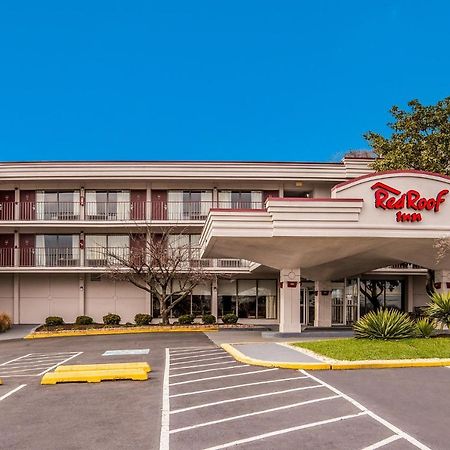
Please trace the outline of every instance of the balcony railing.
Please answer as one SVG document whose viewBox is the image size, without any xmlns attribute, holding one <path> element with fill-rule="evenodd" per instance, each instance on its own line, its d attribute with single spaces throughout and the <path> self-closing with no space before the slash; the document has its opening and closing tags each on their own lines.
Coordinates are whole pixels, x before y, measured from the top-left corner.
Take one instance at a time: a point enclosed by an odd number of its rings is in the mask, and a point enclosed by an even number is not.
<svg viewBox="0 0 450 450">
<path fill-rule="evenodd" d="M 76 267 L 80 265 L 80 252 L 79 248 L 50 248 L 47 247 L 43 248 L 19 248 L 19 263 L 21 267 Z"/>
<path fill-rule="evenodd" d="M 84 249 L 84 261 L 81 260 L 81 250 L 78 248 L 24 248 L 17 249 L 18 267 L 81 267 L 81 261 L 86 268 L 104 268 L 110 266 L 120 266 L 120 259 L 136 258 L 138 264 L 143 256 L 141 252 L 137 250 L 133 256 L 133 250 L 128 247 L 123 247 L 111 248 L 107 250 L 99 247 L 88 247 Z M 250 261 L 239 259 L 201 259 L 194 250 L 189 260 L 190 267 L 202 267 L 214 269 L 227 269 L 250 268 Z M 15 248 L 0 248 L 0 267 L 15 267 Z"/>
<path fill-rule="evenodd" d="M 14 220 L 15 203 L 13 202 L 0 202 L 0 220 Z"/>
<path fill-rule="evenodd" d="M 90 221 L 139 221 L 143 220 L 154 221 L 171 221 L 175 222 L 196 221 L 205 221 L 210 209 L 214 206 L 222 208 L 237 209 L 263 209 L 263 202 L 220 202 L 215 204 L 210 201 L 194 201 L 190 202 L 182 201 L 158 201 L 94 202 L 87 202 L 83 203 L 75 202 L 33 202 L 19 202 L 16 213 L 15 202 L 0 202 L 0 221 L 10 221 L 14 220 L 29 221 L 77 221 L 81 220 Z"/>
<path fill-rule="evenodd" d="M 20 220 L 40 220 L 44 221 L 73 220 L 80 220 L 80 204 L 77 202 L 21 202 L 19 205 Z"/>
</svg>

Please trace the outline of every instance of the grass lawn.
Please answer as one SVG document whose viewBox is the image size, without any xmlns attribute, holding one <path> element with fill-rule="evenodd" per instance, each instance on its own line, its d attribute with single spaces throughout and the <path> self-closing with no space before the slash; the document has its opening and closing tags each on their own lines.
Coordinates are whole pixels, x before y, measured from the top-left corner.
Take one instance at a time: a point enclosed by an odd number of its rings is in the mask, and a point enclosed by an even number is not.
<svg viewBox="0 0 450 450">
<path fill-rule="evenodd" d="M 354 360 L 399 359 L 432 358 L 450 358 L 450 338 L 432 338 L 428 339 L 420 338 L 416 338 L 393 341 L 374 340 L 350 338 L 348 339 L 342 339 L 295 343 L 293 345 L 310 350 L 327 357 L 339 360 Z"/>
</svg>

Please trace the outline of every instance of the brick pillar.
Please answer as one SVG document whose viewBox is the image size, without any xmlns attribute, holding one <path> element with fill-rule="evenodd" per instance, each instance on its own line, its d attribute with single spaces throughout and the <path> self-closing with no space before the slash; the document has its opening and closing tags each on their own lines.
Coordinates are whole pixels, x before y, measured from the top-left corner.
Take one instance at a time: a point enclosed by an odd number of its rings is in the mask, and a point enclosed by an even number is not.
<svg viewBox="0 0 450 450">
<path fill-rule="evenodd" d="M 332 285 L 331 281 L 315 281 L 315 314 L 314 327 L 331 327 L 332 323 L 332 304 L 331 306 L 332 298 Z"/>
</svg>

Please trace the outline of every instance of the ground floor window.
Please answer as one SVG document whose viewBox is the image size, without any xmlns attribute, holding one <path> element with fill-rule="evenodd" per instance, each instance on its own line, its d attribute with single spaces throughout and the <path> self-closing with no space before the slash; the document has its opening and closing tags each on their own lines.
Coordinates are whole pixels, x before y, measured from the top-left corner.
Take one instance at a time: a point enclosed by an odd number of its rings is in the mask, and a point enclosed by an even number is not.
<svg viewBox="0 0 450 450">
<path fill-rule="evenodd" d="M 200 317 L 206 314 L 211 314 L 211 283 L 206 283 L 197 286 L 193 289 L 192 293 L 176 305 L 174 307 L 171 312 L 171 318 L 177 318 L 183 315 L 192 314 L 198 317 Z M 153 317 L 160 317 L 160 306 L 157 298 L 153 296 L 152 304 Z M 173 296 L 172 301 L 176 300 L 176 296 Z"/>
<path fill-rule="evenodd" d="M 218 285 L 218 315 L 221 316 L 231 313 L 236 314 L 241 318 L 277 319 L 277 280 L 260 280 L 234 279 L 232 280 L 219 280 Z"/>
<path fill-rule="evenodd" d="M 369 311 L 381 308 L 392 308 L 400 310 L 404 310 L 404 281 L 396 279 L 388 280 L 373 279 L 367 280 L 362 279 L 360 282 L 360 315 L 361 317 Z"/>
</svg>

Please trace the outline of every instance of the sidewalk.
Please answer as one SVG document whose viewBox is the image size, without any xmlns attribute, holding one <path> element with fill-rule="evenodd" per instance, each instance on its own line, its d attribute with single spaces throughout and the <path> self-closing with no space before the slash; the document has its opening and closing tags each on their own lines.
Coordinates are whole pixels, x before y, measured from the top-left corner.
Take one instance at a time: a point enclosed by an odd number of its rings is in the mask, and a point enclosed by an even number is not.
<svg viewBox="0 0 450 450">
<path fill-rule="evenodd" d="M 39 325 L 14 325 L 11 330 L 9 330 L 3 333 L 0 333 L 0 342 L 2 341 L 6 341 L 18 339 L 22 339 L 26 336 Z"/>
</svg>

